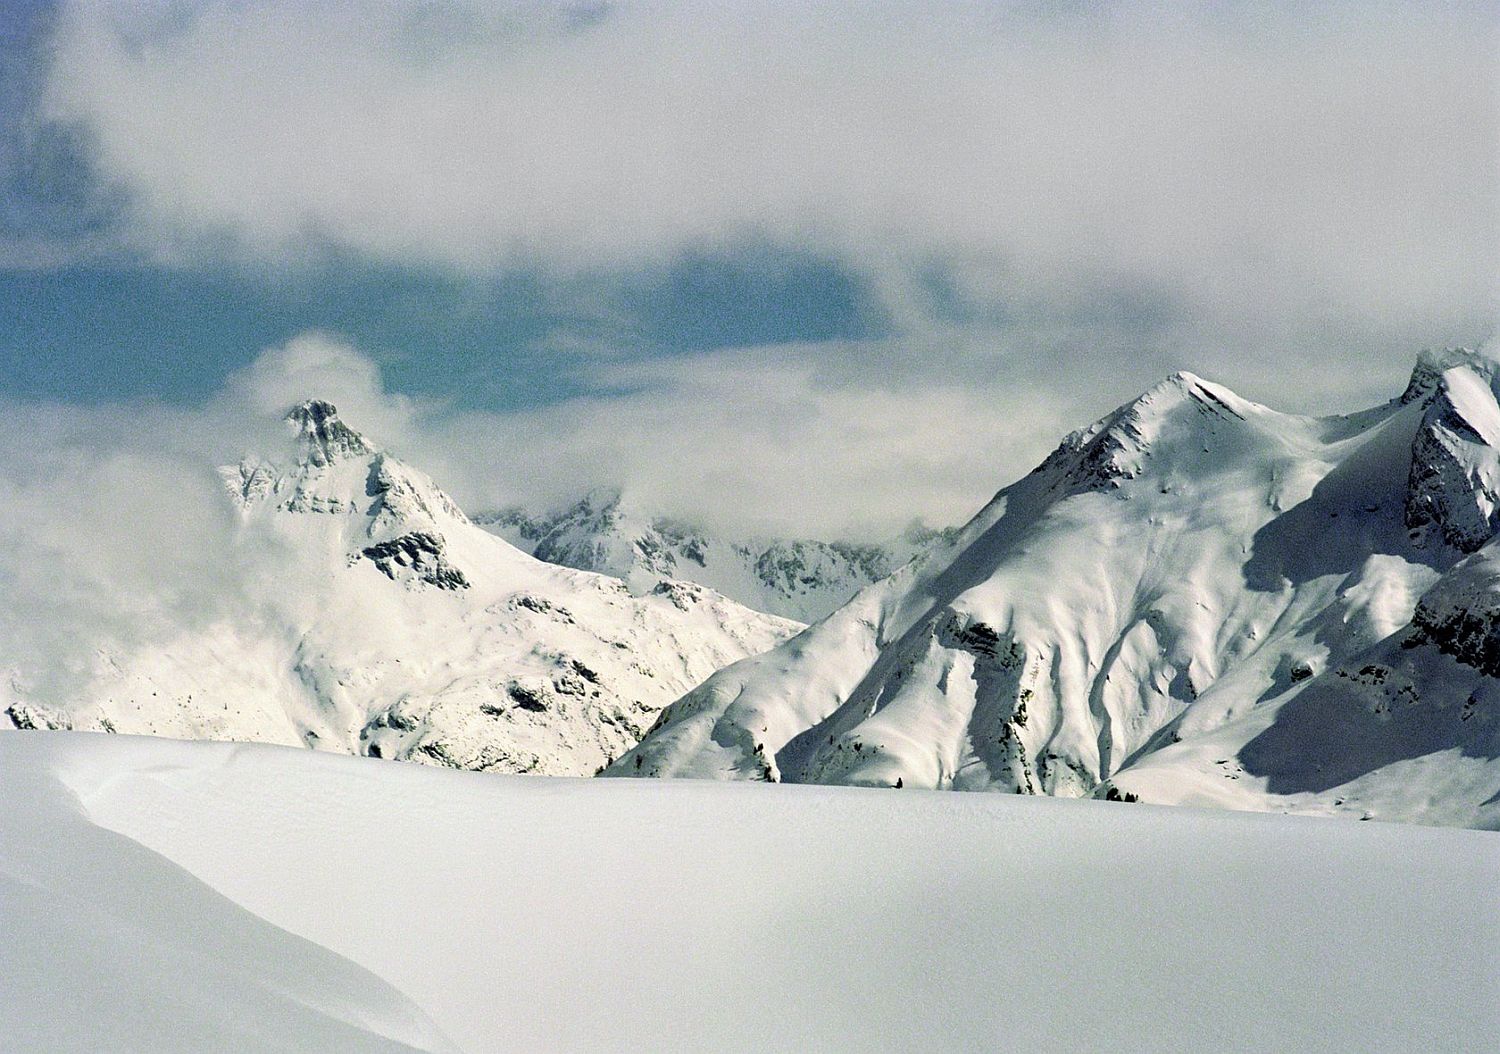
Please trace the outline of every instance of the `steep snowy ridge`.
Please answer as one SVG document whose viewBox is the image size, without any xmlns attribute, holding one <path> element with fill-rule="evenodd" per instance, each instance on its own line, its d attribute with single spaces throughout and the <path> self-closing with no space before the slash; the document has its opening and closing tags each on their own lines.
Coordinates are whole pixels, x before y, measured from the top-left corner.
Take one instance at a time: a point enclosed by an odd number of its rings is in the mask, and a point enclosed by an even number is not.
<svg viewBox="0 0 1500 1054">
<path fill-rule="evenodd" d="M 1456 654 L 1487 655 L 1490 624 L 1462 604 L 1437 604 L 1454 589 L 1486 611 L 1474 582 L 1486 554 L 1453 566 L 1492 534 L 1500 416 L 1493 363 L 1470 353 L 1423 357 L 1403 398 L 1360 414 L 1319 420 L 1276 413 L 1186 373 L 1174 376 L 1093 426 L 1073 434 L 1031 475 L 1002 491 L 959 535 L 782 646 L 722 671 L 666 710 L 652 733 L 608 774 L 691 776 L 1078 795 L 1111 794 L 1314 812 L 1345 812 L 1483 826 L 1500 826 L 1500 745 L 1482 669 L 1455 674 Z M 1335 718 L 1249 746 L 1258 726 L 1283 727 L 1332 681 L 1351 681 L 1347 665 L 1377 648 L 1397 648 L 1415 672 L 1407 700 L 1423 700 L 1422 721 L 1379 720 L 1365 736 L 1381 749 L 1342 748 Z M 1217 797 L 1204 791 L 1190 744 L 1213 741 L 1213 778 L 1231 789 Z M 1411 777 L 1394 759 L 1418 756 L 1434 784 L 1390 792 Z M 1271 777 L 1301 765 L 1340 771 L 1335 783 Z M 1467 683 L 1456 706 L 1441 701 Z"/>
<path fill-rule="evenodd" d="M 879 543 L 828 541 L 805 539 L 725 539 L 683 521 L 643 514 L 617 489 L 601 487 L 554 513 L 536 515 L 517 507 L 477 518 L 479 523 L 535 557 L 560 565 L 612 575 L 626 582 L 635 593 L 646 592 L 665 580 L 685 580 L 707 586 L 753 608 L 804 622 L 816 621 L 852 597 L 859 588 L 885 577 L 946 535 L 915 522 L 898 537 Z"/>
<path fill-rule="evenodd" d="M 1442 543 L 1464 552 L 1472 552 L 1487 542 L 1500 522 L 1500 408 L 1496 407 L 1493 390 L 1499 365 L 1477 359 L 1473 364 L 1447 370 L 1436 385 L 1413 448 L 1406 516 L 1416 542 L 1424 542 L 1428 533 L 1435 531 Z"/>
<path fill-rule="evenodd" d="M 725 664 L 775 645 L 797 626 L 747 609 L 703 587 L 665 582 L 645 596 L 632 596 L 618 580 L 541 563 L 474 525 L 428 477 L 378 449 L 339 420 L 332 405 L 310 400 L 287 415 L 297 435 L 296 455 L 282 462 L 251 458 L 221 472 L 240 517 L 234 557 L 256 578 L 244 608 L 203 624 L 187 620 L 168 638 L 131 649 L 100 640 L 98 669 L 85 698 L 51 708 L 25 696 L 23 676 L 12 676 L 7 714 L 20 727 L 74 727 L 197 738 L 268 741 L 481 770 L 586 776 L 633 744 L 661 707 Z"/>
<path fill-rule="evenodd" d="M 1278 413 L 1188 373 L 1178 374 L 1063 442 L 1034 472 L 1002 491 L 964 527 L 885 548 L 782 542 L 755 548 L 637 513 L 615 492 L 596 492 L 556 517 L 473 522 L 426 476 L 377 448 L 316 399 L 290 411 L 296 450 L 221 470 L 238 526 L 224 565 L 245 582 L 230 606 L 191 612 L 129 643 L 100 633 L 84 690 L 63 700 L 32 692 L 24 657 L 8 656 L 0 704 L 12 725 L 273 742 L 485 771 L 699 777 L 1096 796 L 1500 827 L 1500 541 L 1500 364 L 1470 352 L 1423 355 L 1400 398 L 1357 414 L 1319 419 Z M 728 600 L 714 585 L 811 617 L 864 580 L 850 600 L 808 629 Z M 515 534 L 536 557 L 495 535 Z"/>
<path fill-rule="evenodd" d="M 1235 394 L 1186 372 L 1178 372 L 1096 424 L 1069 435 L 1040 470 L 1067 464 L 1066 475 L 1073 484 L 1085 488 L 1117 484 L 1121 480 L 1132 479 L 1142 471 L 1144 461 L 1175 409 L 1187 402 L 1204 416 L 1228 415 L 1241 420 L 1265 409 L 1239 399 Z"/>
</svg>

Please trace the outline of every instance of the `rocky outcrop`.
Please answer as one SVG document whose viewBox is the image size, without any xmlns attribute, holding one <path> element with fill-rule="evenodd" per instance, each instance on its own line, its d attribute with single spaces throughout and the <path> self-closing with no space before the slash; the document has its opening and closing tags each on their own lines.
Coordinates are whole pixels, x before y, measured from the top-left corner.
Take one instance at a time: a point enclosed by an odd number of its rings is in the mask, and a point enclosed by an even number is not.
<svg viewBox="0 0 1500 1054">
<path fill-rule="evenodd" d="M 446 546 L 442 538 L 432 533 L 419 531 L 405 534 L 391 540 L 367 547 L 361 551 L 361 556 L 371 561 L 381 572 L 394 581 L 413 581 L 449 590 L 468 589 L 470 584 L 464 573 L 449 562 L 445 553 Z"/>
<path fill-rule="evenodd" d="M 9 671 L 0 700 L 14 726 L 75 728 L 192 738 L 266 741 L 478 770 L 585 776 L 631 747 L 663 706 L 724 664 L 765 649 L 789 636 L 796 624 L 744 608 L 703 586 L 686 586 L 681 594 L 632 596 L 619 580 L 540 562 L 474 525 L 433 481 L 345 425 L 330 404 L 312 399 L 286 415 L 296 432 L 293 454 L 279 459 L 249 457 L 222 472 L 239 520 L 224 557 L 224 610 L 166 612 L 145 632 L 96 644 L 94 669 L 80 675 L 81 689 L 52 716 L 21 671 Z"/>
<path fill-rule="evenodd" d="M 1406 523 L 1416 543 L 1444 545 L 1464 554 L 1474 552 L 1488 541 L 1500 523 L 1500 410 L 1496 407 L 1493 391 L 1495 368 L 1486 363 L 1440 367 L 1445 360 L 1429 356 L 1418 366 L 1405 398 L 1425 401 L 1426 408 L 1412 446 L 1405 511 Z"/>
<path fill-rule="evenodd" d="M 323 468 L 345 458 L 363 456 L 373 453 L 374 449 L 364 437 L 349 427 L 340 419 L 334 406 L 326 401 L 314 399 L 301 403 L 286 414 L 286 419 L 297 431 L 297 436 L 309 464 L 317 468 Z"/>
</svg>

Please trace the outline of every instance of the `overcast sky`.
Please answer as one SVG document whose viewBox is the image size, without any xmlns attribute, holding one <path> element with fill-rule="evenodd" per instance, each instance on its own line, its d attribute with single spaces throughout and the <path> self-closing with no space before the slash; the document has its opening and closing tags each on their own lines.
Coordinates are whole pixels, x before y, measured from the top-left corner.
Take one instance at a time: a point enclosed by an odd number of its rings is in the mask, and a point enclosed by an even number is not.
<svg viewBox="0 0 1500 1054">
<path fill-rule="evenodd" d="M 431 472 L 471 509 L 560 499 L 593 483 L 625 483 L 649 506 L 729 528 L 848 535 L 964 518 L 1076 428 L 1182 367 L 1282 409 L 1348 411 L 1396 395 L 1419 347 L 1487 342 L 1494 330 L 1500 245 L 1500 8 L 1495 4 L 677 3 L 141 3 L 6 4 L 0 31 L 0 415 L 0 489 L 38 516 L 70 488 L 97 485 L 90 454 L 129 451 L 129 469 L 165 487 L 189 465 L 259 441 L 281 405 L 315 394 L 340 401 L 350 422 Z"/>
</svg>

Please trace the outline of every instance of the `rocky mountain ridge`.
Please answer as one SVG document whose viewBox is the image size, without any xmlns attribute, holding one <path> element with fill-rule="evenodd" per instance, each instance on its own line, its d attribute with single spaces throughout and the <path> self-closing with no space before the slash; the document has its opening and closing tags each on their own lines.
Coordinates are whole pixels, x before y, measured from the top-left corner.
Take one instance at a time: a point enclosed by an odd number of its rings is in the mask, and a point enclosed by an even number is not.
<svg viewBox="0 0 1500 1054">
<path fill-rule="evenodd" d="M 634 592 L 646 592 L 667 579 L 689 581 L 708 586 L 750 607 L 802 622 L 814 622 L 853 596 L 862 587 L 883 578 L 952 532 L 929 528 L 917 520 L 898 536 L 878 543 L 777 538 L 729 539 L 680 520 L 644 513 L 617 488 L 598 488 L 561 508 L 542 514 L 515 507 L 477 517 L 476 522 L 539 559 L 565 566 L 612 575 L 626 582 Z"/>
</svg>

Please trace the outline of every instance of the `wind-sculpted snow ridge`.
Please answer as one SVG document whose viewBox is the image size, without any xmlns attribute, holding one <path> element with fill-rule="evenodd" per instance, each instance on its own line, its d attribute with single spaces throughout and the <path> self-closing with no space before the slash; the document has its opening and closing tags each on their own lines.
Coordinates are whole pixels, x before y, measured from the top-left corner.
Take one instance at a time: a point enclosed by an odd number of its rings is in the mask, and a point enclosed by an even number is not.
<svg viewBox="0 0 1500 1054">
<path fill-rule="evenodd" d="M 240 518 L 230 562 L 249 580 L 240 606 L 211 619 L 188 617 L 152 643 L 127 647 L 101 640 L 97 674 L 74 706 L 46 706 L 25 694 L 23 677 L 13 679 L 6 714 L 19 728 L 66 727 L 194 738 L 265 741 L 480 770 L 587 776 L 635 743 L 663 706 L 720 667 L 786 639 L 796 624 L 746 609 L 709 589 L 692 586 L 636 597 L 617 579 L 558 567 L 530 557 L 473 524 L 429 478 L 385 453 L 342 422 L 330 404 L 309 400 L 286 415 L 297 435 L 296 455 L 283 462 L 250 457 L 221 473 Z"/>
<path fill-rule="evenodd" d="M 383 980 L 332 952 L 277 927 L 232 902 L 171 861 L 130 839 L 93 823 L 60 772 L 41 759 L 69 756 L 65 743 L 85 749 L 87 736 L 8 736 L 1 745 L 0 788 L 0 913 L 5 929 L 0 955 L 7 995 L 0 1003 L 0 1044 L 6 1051 L 55 1054 L 109 1051 L 195 1052 L 212 1050 L 365 1052 L 386 1054 L 457 1051 L 422 1011 Z M 129 765 L 116 768 L 115 776 L 128 777 Z M 156 765 L 157 775 L 181 765 Z"/>
<path fill-rule="evenodd" d="M 816 621 L 851 598 L 860 588 L 881 579 L 953 532 L 930 529 L 916 521 L 896 538 L 879 543 L 786 539 L 727 539 L 682 521 L 642 514 L 617 488 L 597 488 L 559 511 L 537 515 L 516 507 L 477 518 L 479 523 L 537 558 L 570 567 L 613 575 L 626 582 L 635 593 L 647 592 L 665 580 L 685 580 L 708 586 L 752 608 L 804 622 Z"/>
<path fill-rule="evenodd" d="M 1176 375 L 1093 426 L 1073 434 L 1032 474 L 1000 492 L 960 533 L 782 646 L 728 667 L 668 708 L 644 742 L 609 769 L 609 775 L 685 776 L 1118 797 L 1500 828 L 1500 602 L 1495 595 L 1495 529 L 1500 520 L 1500 366 L 1475 353 L 1424 355 L 1400 399 L 1348 417 L 1310 418 L 1277 413 L 1187 373 Z"/>
</svg>

